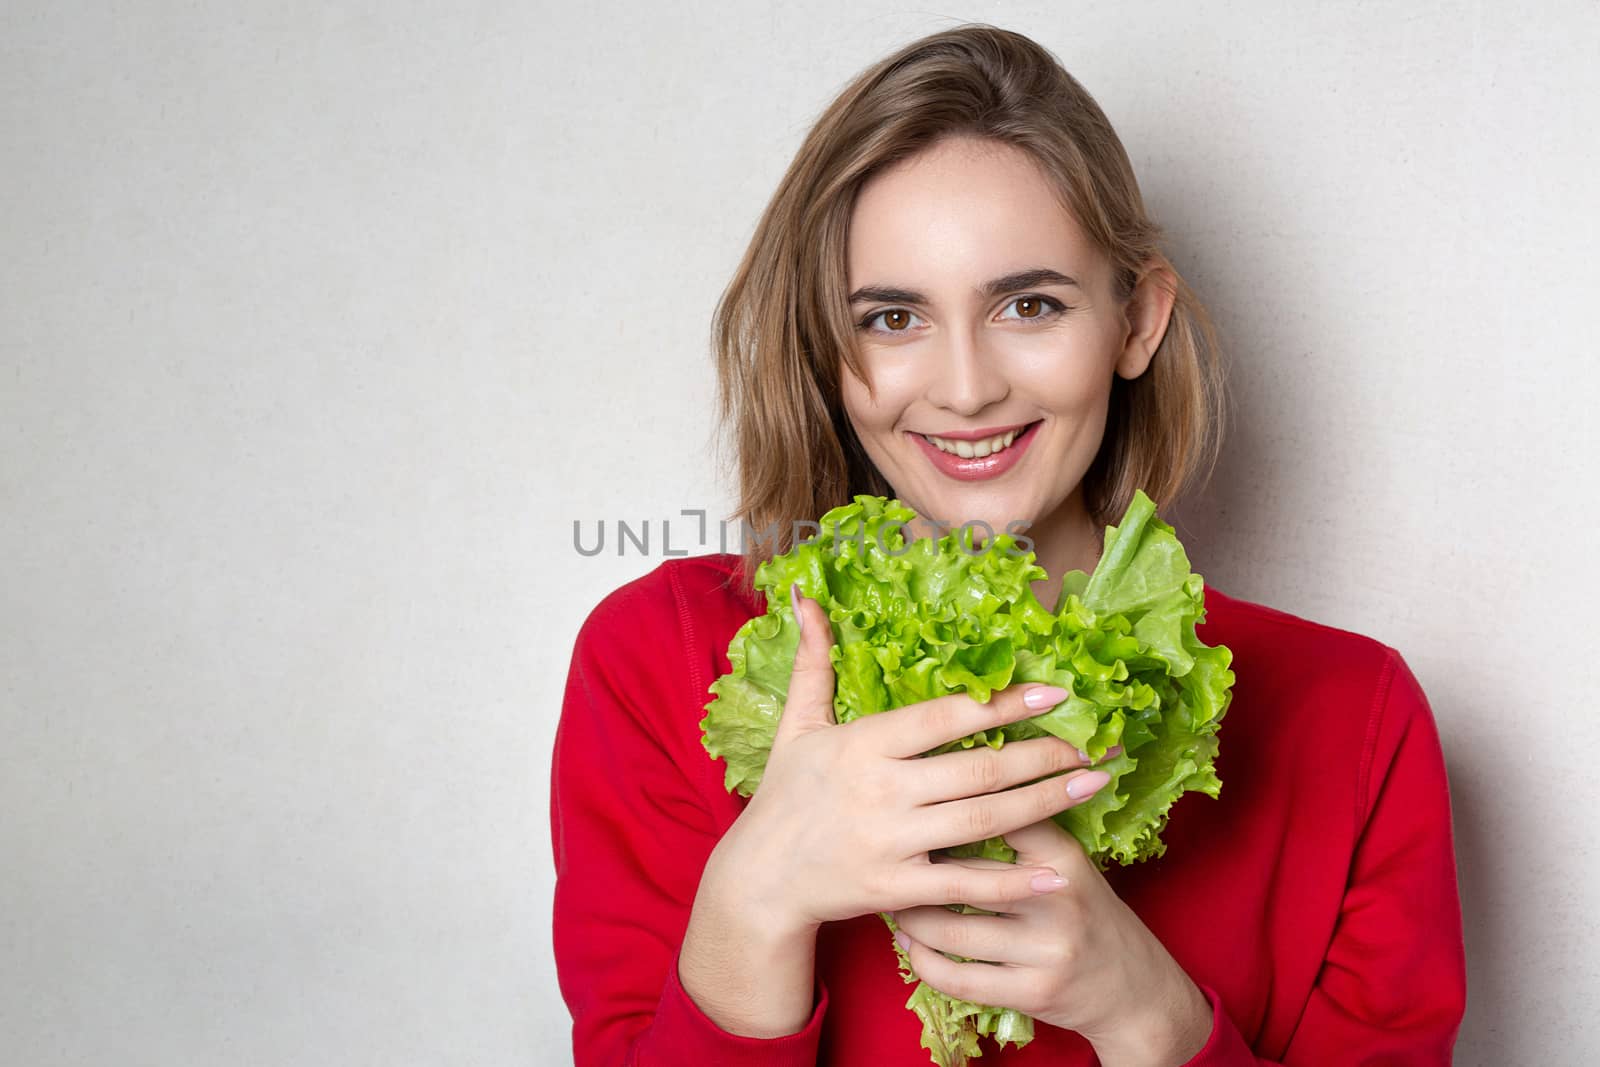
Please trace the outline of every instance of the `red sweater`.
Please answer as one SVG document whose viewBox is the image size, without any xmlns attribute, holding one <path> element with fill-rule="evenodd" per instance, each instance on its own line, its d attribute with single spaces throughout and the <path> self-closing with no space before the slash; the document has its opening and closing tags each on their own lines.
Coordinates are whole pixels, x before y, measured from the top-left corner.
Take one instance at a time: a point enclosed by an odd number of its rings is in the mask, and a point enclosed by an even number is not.
<svg viewBox="0 0 1600 1067">
<path fill-rule="evenodd" d="M 1214 1016 L 1211 1038 L 1187 1067 L 1238 1067 L 1261 1064 L 1448 1064 L 1465 1005 L 1465 962 L 1446 772 L 1436 725 L 1423 691 L 1398 652 L 1378 642 L 1208 589 L 1201 640 L 1231 647 L 1237 684 L 1219 734 L 1220 798 L 1186 794 L 1172 807 L 1164 857 L 1106 871 L 1107 879 L 1211 1000 Z M 550 814 L 556 871 L 553 942 L 560 987 L 572 1015 L 575 1067 L 929 1067 L 888 930 L 877 914 L 822 925 L 817 942 L 815 1011 L 794 1035 L 763 1040 L 728 1034 L 706 1017 L 678 984 L 677 957 L 705 860 L 748 801 L 723 789 L 723 764 L 706 755 L 698 725 L 736 629 L 765 605 L 735 591 L 732 554 L 671 559 L 606 596 L 588 616 L 576 639 L 553 756 Z M 975 1067 L 1073 1067 L 1098 1063 L 1090 1045 L 1077 1033 L 1038 1022 L 1030 1045 L 1000 1049 L 987 1038 Z"/>
</svg>

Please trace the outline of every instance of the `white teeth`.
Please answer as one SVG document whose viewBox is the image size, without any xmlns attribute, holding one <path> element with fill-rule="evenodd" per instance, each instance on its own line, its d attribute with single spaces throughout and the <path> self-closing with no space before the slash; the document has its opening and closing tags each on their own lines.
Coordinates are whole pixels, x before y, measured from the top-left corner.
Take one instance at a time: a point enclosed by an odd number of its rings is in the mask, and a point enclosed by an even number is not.
<svg viewBox="0 0 1600 1067">
<path fill-rule="evenodd" d="M 930 435 L 923 435 L 940 450 L 957 455 L 963 458 L 983 458 L 1010 446 L 1021 431 L 1011 430 L 1001 435 L 978 441 L 952 440 Z"/>
</svg>

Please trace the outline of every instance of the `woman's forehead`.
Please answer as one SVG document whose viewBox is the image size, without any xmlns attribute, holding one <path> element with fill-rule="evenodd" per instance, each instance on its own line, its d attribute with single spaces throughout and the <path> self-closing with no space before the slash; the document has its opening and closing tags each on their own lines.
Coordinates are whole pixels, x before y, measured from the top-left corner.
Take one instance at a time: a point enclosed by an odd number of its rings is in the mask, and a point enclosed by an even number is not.
<svg viewBox="0 0 1600 1067">
<path fill-rule="evenodd" d="M 1023 269 L 1045 265 L 1083 281 L 1095 272 L 1094 250 L 1077 222 L 1061 203 L 1057 189 L 1031 155 L 1008 144 L 949 138 L 873 176 L 858 193 L 851 214 L 847 253 L 850 290 L 870 285 L 965 288 Z"/>
</svg>

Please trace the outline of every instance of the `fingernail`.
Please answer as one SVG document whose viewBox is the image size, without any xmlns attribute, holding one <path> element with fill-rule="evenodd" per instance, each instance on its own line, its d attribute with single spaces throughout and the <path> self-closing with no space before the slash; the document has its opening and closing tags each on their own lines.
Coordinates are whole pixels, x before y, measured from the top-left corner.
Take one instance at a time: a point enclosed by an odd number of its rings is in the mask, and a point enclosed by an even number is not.
<svg viewBox="0 0 1600 1067">
<path fill-rule="evenodd" d="M 1046 685 L 1036 687 L 1029 690 L 1023 695 L 1023 702 L 1026 707 L 1032 710 L 1041 710 L 1053 707 L 1067 699 L 1071 694 L 1065 689 L 1055 686 Z"/>
<path fill-rule="evenodd" d="M 894 938 L 903 950 L 909 951 L 910 943 L 910 938 L 903 930 L 897 929 L 894 934 Z"/>
<path fill-rule="evenodd" d="M 1077 749 L 1077 754 L 1082 761 L 1086 763 L 1090 761 L 1090 756 L 1085 750 Z"/>
<path fill-rule="evenodd" d="M 1065 879 L 1055 873 L 1041 872 L 1031 878 L 1030 885 L 1035 892 L 1042 893 L 1062 888 L 1067 884 Z"/>
<path fill-rule="evenodd" d="M 1068 781 L 1067 790 L 1070 797 L 1074 799 L 1083 799 L 1091 795 L 1110 781 L 1110 775 L 1104 771 L 1096 770 L 1075 776 Z"/>
<path fill-rule="evenodd" d="M 798 588 L 798 582 L 791 584 L 791 604 L 795 617 L 798 631 L 803 637 L 803 615 L 800 609 L 799 602 L 800 595 Z"/>
<path fill-rule="evenodd" d="M 1102 759 L 1109 759 L 1123 752 L 1123 746 L 1117 745 L 1108 749 L 1105 753 Z"/>
</svg>

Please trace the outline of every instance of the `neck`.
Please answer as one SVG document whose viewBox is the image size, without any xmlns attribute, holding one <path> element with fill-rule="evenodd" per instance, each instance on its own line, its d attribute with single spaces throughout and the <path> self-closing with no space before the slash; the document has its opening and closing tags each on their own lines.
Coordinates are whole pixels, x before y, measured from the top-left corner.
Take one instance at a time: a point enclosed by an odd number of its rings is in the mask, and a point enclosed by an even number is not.
<svg viewBox="0 0 1600 1067">
<path fill-rule="evenodd" d="M 1024 532 L 1033 540 L 1036 562 L 1047 571 L 1048 577 L 1034 582 L 1032 586 L 1035 596 L 1046 609 L 1053 611 L 1057 608 L 1064 576 L 1070 570 L 1079 570 L 1091 575 L 1103 552 L 1104 532 L 1088 514 L 1082 502 L 1081 489 L 1074 489 L 1073 493 L 1056 511 Z"/>
</svg>

